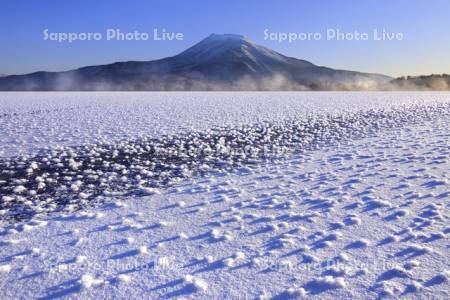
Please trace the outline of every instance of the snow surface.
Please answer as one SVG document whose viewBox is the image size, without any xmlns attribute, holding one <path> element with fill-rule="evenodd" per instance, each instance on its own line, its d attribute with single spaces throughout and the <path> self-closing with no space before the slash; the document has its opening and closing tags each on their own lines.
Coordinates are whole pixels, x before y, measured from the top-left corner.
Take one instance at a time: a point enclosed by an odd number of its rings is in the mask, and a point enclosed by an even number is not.
<svg viewBox="0 0 450 300">
<path fill-rule="evenodd" d="M 157 139 L 169 134 L 178 137 L 193 131 L 204 132 L 220 127 L 220 135 L 229 130 L 232 143 L 239 146 L 244 139 L 237 128 L 242 125 L 250 125 L 249 138 L 256 147 L 265 147 L 264 139 L 289 148 L 299 148 L 309 139 L 311 147 L 250 163 L 230 154 L 233 168 L 216 168 L 200 175 L 183 176 L 178 183 L 156 188 L 142 183 L 139 192 L 102 195 L 98 203 L 73 212 L 39 213 L 21 221 L 5 219 L 0 231 L 0 299 L 33 298 L 124 298 L 283 299 L 310 298 L 314 299 L 389 298 L 448 299 L 450 295 L 449 239 L 450 229 L 448 210 L 450 203 L 449 176 L 450 94 L 440 93 L 235 93 L 2 93 L 0 97 L 2 138 L 3 162 L 9 166 L 27 162 L 25 173 L 3 172 L 2 201 L 16 204 L 7 207 L 9 212 L 37 195 L 28 194 L 28 180 L 42 169 L 43 163 L 34 157 L 49 143 L 63 152 L 84 153 L 75 145 L 94 144 L 106 139 L 117 150 L 116 142 L 132 140 L 147 135 Z M 68 192 L 89 200 L 90 189 L 85 187 L 85 178 L 75 176 Z M 84 172 L 87 162 L 75 158 L 57 172 Z M 250 138 L 262 128 L 262 140 Z M 60 178 L 52 172 L 43 183 L 50 184 L 47 179 Z M 208 143 L 210 139 L 200 136 L 198 143 Z"/>
<path fill-rule="evenodd" d="M 266 121 L 276 121 L 281 119 L 302 118 L 310 114 L 321 115 L 372 109 L 433 102 L 438 101 L 448 101 L 449 93 L 393 92 L 276 92 L 194 92 L 189 93 L 177 92 L 110 92 L 38 92 L 34 93 L 0 92 L 0 156 L 12 156 L 22 154 L 34 154 L 43 149 L 66 145 L 76 145 L 134 139 L 142 136 L 152 137 L 189 131 L 196 129 L 201 130 L 221 126 L 235 126 Z"/>
</svg>

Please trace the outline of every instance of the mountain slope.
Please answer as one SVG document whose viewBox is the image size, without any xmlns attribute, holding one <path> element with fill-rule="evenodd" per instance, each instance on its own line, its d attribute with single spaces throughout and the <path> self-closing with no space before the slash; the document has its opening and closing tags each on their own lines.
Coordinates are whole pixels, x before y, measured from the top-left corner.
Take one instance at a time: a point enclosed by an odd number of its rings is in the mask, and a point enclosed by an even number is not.
<svg viewBox="0 0 450 300">
<path fill-rule="evenodd" d="M 367 89 L 374 88 L 389 81 L 388 76 L 340 70 L 317 66 L 307 61 L 285 56 L 267 48 L 257 45 L 245 37 L 239 35 L 227 34 L 221 35 L 213 34 L 176 56 L 158 60 L 143 62 L 133 61 L 85 67 L 65 72 L 40 72 L 24 75 L 17 75 L 0 78 L 0 90 L 291 90 L 314 89 Z"/>
</svg>

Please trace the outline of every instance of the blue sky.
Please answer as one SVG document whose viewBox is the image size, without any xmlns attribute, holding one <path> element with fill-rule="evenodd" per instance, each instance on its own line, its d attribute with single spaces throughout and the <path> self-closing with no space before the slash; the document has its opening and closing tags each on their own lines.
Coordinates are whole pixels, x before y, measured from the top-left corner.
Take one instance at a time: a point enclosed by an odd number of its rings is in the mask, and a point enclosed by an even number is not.
<svg viewBox="0 0 450 300">
<path fill-rule="evenodd" d="M 177 54 L 212 33 L 236 33 L 245 35 L 256 42 L 287 55 L 308 60 L 317 64 L 336 68 L 381 73 L 393 76 L 408 74 L 412 75 L 450 72 L 450 0 L 412 0 L 344 1 L 318 0 L 314 1 L 286 0 L 208 1 L 158 0 L 126 1 L 110 0 L 88 1 L 83 0 L 73 1 L 42 0 L 38 1 L 12 0 L 2 0 L 0 7 L 0 73 L 19 74 L 41 70 L 60 71 L 84 66 L 130 60 L 151 60 Z M 43 40 L 43 31 L 46 27 L 52 32 L 104 32 L 108 28 L 118 28 L 124 31 L 151 31 L 155 28 L 184 33 L 184 41 L 89 41 L 69 43 L 60 43 Z M 290 43 L 264 40 L 264 29 L 274 32 L 325 32 L 327 28 L 338 28 L 347 32 L 371 32 L 375 28 L 404 33 L 403 41 L 328 41 L 324 38 L 319 41 L 299 41 Z"/>
</svg>

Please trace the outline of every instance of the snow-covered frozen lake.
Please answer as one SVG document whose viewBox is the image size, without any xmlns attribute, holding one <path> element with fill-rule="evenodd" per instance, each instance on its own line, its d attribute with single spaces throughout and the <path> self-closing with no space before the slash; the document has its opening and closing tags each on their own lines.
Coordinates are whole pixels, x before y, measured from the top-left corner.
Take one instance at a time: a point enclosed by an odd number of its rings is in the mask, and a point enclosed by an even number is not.
<svg viewBox="0 0 450 300">
<path fill-rule="evenodd" d="M 450 201 L 450 93 L 312 92 L 306 93 L 0 93 L 0 299 L 35 298 L 43 299 L 68 298 L 171 299 L 178 298 L 223 299 L 377 299 L 381 298 L 446 299 L 450 297 L 449 211 Z"/>
<path fill-rule="evenodd" d="M 198 129 L 202 130 L 220 126 L 235 126 L 265 121 L 277 121 L 290 118 L 300 118 L 313 114 L 335 114 L 365 110 L 449 100 L 449 93 L 399 92 L 224 92 L 138 92 L 134 93 L 102 92 L 29 92 L 25 93 L 15 92 L 0 92 L 0 156 L 8 156 L 26 153 L 35 153 L 44 148 L 50 148 L 63 145 L 75 145 L 133 139 L 138 137 L 149 136 L 153 137 Z"/>
</svg>

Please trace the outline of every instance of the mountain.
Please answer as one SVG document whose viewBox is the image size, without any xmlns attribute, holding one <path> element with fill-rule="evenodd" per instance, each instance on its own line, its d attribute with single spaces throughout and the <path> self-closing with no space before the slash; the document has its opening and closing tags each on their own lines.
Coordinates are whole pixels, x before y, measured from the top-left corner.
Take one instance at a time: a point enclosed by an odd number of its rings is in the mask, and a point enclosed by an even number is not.
<svg viewBox="0 0 450 300">
<path fill-rule="evenodd" d="M 307 61 L 285 56 L 277 52 L 256 44 L 244 36 L 231 34 L 217 35 L 213 34 L 176 56 L 152 61 L 137 61 L 119 62 L 111 64 L 85 67 L 65 72 L 39 72 L 23 75 L 14 75 L 0 78 L 0 90 L 303 90 L 307 89 L 322 90 L 328 90 L 339 89 L 343 90 L 364 89 L 372 89 L 391 80 L 388 76 L 333 69 L 316 65 Z"/>
</svg>

